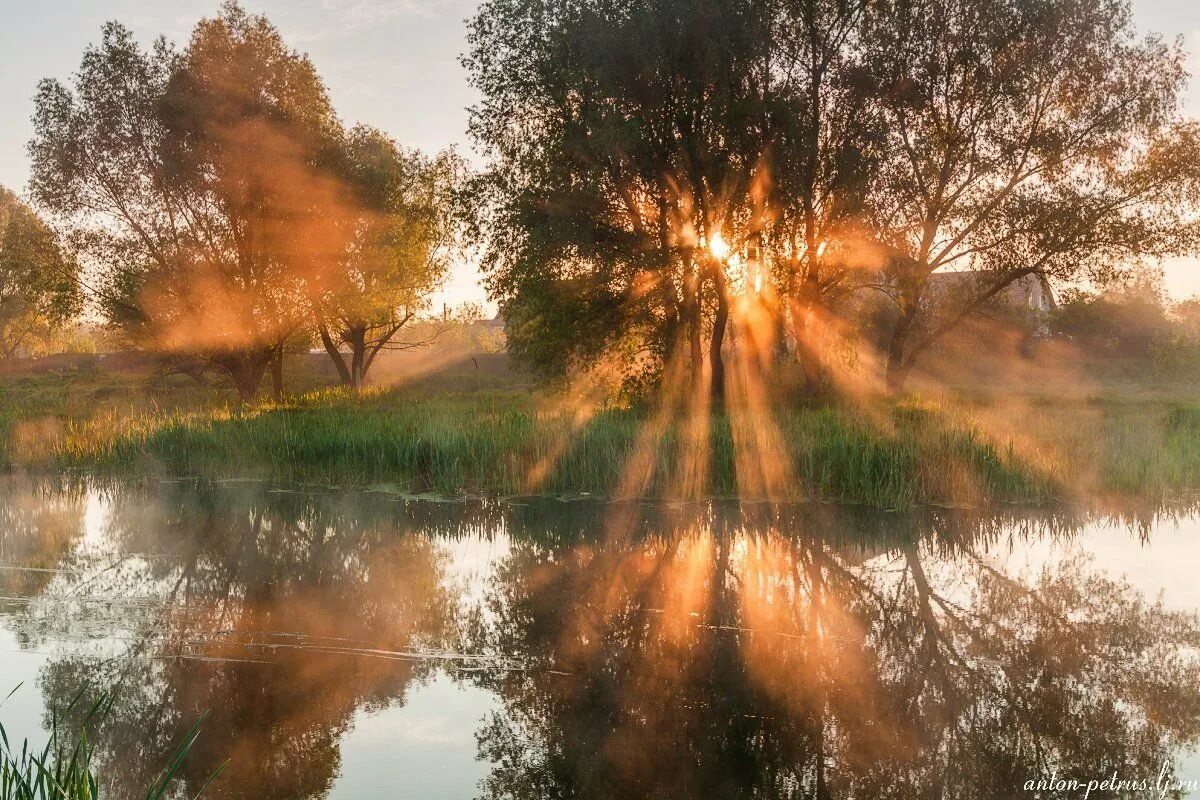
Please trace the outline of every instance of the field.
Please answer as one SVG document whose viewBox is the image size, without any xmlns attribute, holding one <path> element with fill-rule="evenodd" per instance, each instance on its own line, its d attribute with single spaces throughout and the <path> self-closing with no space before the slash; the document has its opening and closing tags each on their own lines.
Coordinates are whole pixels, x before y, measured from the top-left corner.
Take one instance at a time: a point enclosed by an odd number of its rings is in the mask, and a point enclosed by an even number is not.
<svg viewBox="0 0 1200 800">
<path fill-rule="evenodd" d="M 536 391 L 508 370 L 503 356 L 468 357 L 430 369 L 410 369 L 407 379 L 357 397 L 329 386 L 324 362 L 313 356 L 288 363 L 288 399 L 241 408 L 222 389 L 199 389 L 190 379 L 101 362 L 4 376 L 0 385 L 0 465 L 16 471 L 75 471 L 134 477 L 146 474 L 382 487 L 405 493 L 638 497 L 684 499 L 707 496 L 841 501 L 890 509 L 923 504 L 1051 503 L 1055 501 L 1183 498 L 1200 489 L 1200 406 L 1182 392 L 1134 390 L 1116 382 L 1107 390 L 1041 397 L 1034 392 L 995 394 L 976 381 L 971 392 L 926 390 L 900 401 L 780 402 L 765 410 L 717 415 L 701 424 L 647 407 L 602 406 L 582 412 L 549 391 Z"/>
</svg>

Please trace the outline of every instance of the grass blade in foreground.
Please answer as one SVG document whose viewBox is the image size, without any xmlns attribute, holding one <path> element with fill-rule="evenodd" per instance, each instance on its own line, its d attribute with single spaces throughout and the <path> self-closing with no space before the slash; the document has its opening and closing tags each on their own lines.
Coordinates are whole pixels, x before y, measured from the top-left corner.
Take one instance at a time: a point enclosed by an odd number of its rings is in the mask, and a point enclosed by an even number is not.
<svg viewBox="0 0 1200 800">
<path fill-rule="evenodd" d="M 89 724 L 101 718 L 111 705 L 112 693 L 105 693 L 89 710 L 78 738 L 69 751 L 59 741 L 57 722 L 53 722 L 50 739 L 39 755 L 28 750 L 28 742 L 23 742 L 19 753 L 12 751 L 4 726 L 0 724 L 0 800 L 98 800 L 101 796 L 98 782 L 91 768 L 92 753 L 87 732 Z M 173 755 L 169 764 L 146 791 L 145 800 L 160 800 L 167 795 L 167 791 L 200 733 L 205 714 L 196 721 Z M 198 798 L 204 790 L 223 770 L 228 762 L 223 762 L 193 796 Z M 78 701 L 78 695 L 71 705 Z"/>
</svg>

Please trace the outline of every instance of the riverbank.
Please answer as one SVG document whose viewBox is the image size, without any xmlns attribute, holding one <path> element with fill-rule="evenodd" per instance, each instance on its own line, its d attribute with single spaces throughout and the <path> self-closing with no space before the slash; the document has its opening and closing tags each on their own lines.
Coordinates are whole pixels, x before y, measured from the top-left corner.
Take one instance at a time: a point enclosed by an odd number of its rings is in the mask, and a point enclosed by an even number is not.
<svg viewBox="0 0 1200 800">
<path fill-rule="evenodd" d="M 355 397 L 338 390 L 310 388 L 286 401 L 239 409 L 218 391 L 199 390 L 184 377 L 146 381 L 95 370 L 26 376 L 6 381 L 0 391 L 0 465 L 15 471 L 84 471 L 117 475 L 197 476 L 365 486 L 382 485 L 412 493 L 513 495 L 525 493 L 678 499 L 712 496 L 789 500 L 818 499 L 897 509 L 921 504 L 978 505 L 999 502 L 1043 503 L 1084 498 L 1158 498 L 1200 490 L 1200 407 L 1180 397 L 1151 394 L 1072 397 L 927 397 L 814 406 L 783 404 L 755 411 L 735 410 L 697 422 L 672 409 L 574 407 L 508 382 L 426 381 Z"/>
</svg>

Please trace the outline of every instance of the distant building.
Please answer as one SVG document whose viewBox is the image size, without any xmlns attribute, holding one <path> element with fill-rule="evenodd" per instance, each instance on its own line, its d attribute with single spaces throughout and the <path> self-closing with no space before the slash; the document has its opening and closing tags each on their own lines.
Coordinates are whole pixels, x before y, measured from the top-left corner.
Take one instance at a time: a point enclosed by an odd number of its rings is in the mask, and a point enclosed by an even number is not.
<svg viewBox="0 0 1200 800">
<path fill-rule="evenodd" d="M 997 295 L 996 300 L 1016 309 L 1028 309 L 1036 316 L 1044 316 L 1053 311 L 1057 306 L 1051 286 L 1045 276 L 1040 274 L 1031 274 L 1022 277 L 1011 283 Z M 932 300 L 942 294 L 952 292 L 969 292 L 984 288 L 996 278 L 992 273 L 975 271 L 948 271 L 931 273 L 927 286 Z"/>
<path fill-rule="evenodd" d="M 503 333 L 505 329 L 506 322 L 501 311 L 498 310 L 494 318 L 482 320 L 479 324 L 488 330 Z"/>
</svg>

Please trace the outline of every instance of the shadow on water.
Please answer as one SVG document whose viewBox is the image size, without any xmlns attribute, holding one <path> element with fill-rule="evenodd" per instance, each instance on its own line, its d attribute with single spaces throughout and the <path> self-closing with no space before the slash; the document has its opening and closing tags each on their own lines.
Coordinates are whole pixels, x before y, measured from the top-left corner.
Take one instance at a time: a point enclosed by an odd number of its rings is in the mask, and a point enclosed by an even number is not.
<svg viewBox="0 0 1200 800">
<path fill-rule="evenodd" d="M 380 709 L 403 707 L 410 692 L 437 676 L 485 690 L 495 702 L 480 708 L 473 733 L 486 776 L 473 792 L 484 797 L 1012 797 L 1032 778 L 1121 776 L 1154 780 L 1193 749 L 1200 734 L 1200 622 L 1092 563 L 1085 554 L 1098 527 L 1119 527 L 1129 548 L 1152 548 L 1162 526 L 1194 520 L 1192 508 L 1149 508 L 1116 516 L 1075 511 L 1011 509 L 988 515 L 932 508 L 901 516 L 828 505 L 681 505 L 531 502 L 433 503 L 368 493 L 277 491 L 255 484 L 157 483 L 134 486 L 13 481 L 0 494 L 0 618 L 22 651 L 47 654 L 37 670 L 44 714 L 66 707 L 78 691 L 120 687 L 119 700 L 93 739 L 111 798 L 133 797 L 200 713 L 210 711 L 203 734 L 185 765 L 183 782 L 195 787 L 227 756 L 233 761 L 209 793 L 220 798 L 315 798 L 329 795 L 342 771 L 343 741 L 353 721 Z M 1014 569 L 1004 556 L 1015 549 L 1060 554 L 1032 570 Z M 380 762 L 380 777 L 398 797 L 417 777 Z"/>
</svg>

